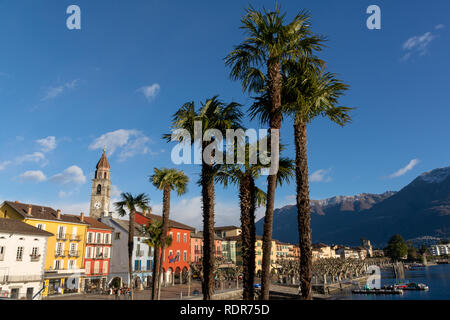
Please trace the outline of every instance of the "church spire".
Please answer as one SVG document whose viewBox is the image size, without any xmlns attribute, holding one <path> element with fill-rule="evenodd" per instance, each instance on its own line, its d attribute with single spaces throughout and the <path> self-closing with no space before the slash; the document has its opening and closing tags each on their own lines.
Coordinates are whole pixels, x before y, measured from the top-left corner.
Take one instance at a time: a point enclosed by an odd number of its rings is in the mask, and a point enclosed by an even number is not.
<svg viewBox="0 0 450 320">
<path fill-rule="evenodd" d="M 110 169 L 110 166 L 106 156 L 106 147 L 104 147 L 102 156 L 97 164 L 96 168 L 99 169 Z"/>
</svg>

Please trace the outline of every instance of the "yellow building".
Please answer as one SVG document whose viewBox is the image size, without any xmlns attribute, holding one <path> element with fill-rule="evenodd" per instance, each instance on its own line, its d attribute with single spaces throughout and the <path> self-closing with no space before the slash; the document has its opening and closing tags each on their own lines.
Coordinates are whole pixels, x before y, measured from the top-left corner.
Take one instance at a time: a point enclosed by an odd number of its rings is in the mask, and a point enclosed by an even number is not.
<svg viewBox="0 0 450 320">
<path fill-rule="evenodd" d="M 0 207 L 0 217 L 16 219 L 38 228 L 54 234 L 54 236 L 48 238 L 48 242 L 44 275 L 44 284 L 43 296 L 80 292 L 81 288 L 80 285 L 84 276 L 84 258 L 86 231 L 88 225 L 84 220 L 84 215 L 78 216 L 61 214 L 61 210 L 55 210 L 49 207 L 22 203 L 18 202 L 5 201 Z"/>
<path fill-rule="evenodd" d="M 255 247 L 255 272 L 258 273 L 262 268 L 263 249 L 262 246 L 263 241 L 261 236 L 256 236 Z M 241 236 L 237 236 L 233 237 L 226 238 L 228 240 L 232 239 L 236 240 L 236 264 L 242 266 L 242 256 L 241 252 L 242 246 Z M 276 241 L 272 239 L 271 252 L 271 258 L 270 256 L 271 263 L 270 270 L 274 266 L 277 259 L 276 245 Z"/>
</svg>

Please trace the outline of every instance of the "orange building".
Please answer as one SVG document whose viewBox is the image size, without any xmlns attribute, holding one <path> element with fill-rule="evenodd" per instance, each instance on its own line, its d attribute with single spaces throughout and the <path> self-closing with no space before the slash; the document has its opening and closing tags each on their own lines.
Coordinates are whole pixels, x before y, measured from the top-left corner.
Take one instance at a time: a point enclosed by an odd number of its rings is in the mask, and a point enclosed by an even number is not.
<svg viewBox="0 0 450 320">
<path fill-rule="evenodd" d="M 195 231 L 196 232 L 191 233 L 191 262 L 200 262 L 203 256 L 203 247 L 204 243 L 203 236 L 203 232 L 199 232 Z M 215 235 L 215 256 L 217 257 L 221 257 L 223 256 L 222 247 L 222 243 L 223 239 L 216 234 Z"/>
<path fill-rule="evenodd" d="M 179 283 L 181 280 L 181 276 L 182 272 L 186 272 L 189 270 L 191 259 L 191 232 L 196 230 L 192 227 L 169 219 L 169 230 L 168 235 L 172 237 L 172 242 L 170 246 L 166 248 L 163 257 L 163 272 L 164 276 L 163 280 L 167 283 Z M 135 218 L 136 223 L 142 225 L 146 225 L 150 222 L 159 221 L 163 218 L 159 215 L 151 214 L 151 208 L 147 214 L 147 212 L 143 213 L 137 212 Z"/>
</svg>

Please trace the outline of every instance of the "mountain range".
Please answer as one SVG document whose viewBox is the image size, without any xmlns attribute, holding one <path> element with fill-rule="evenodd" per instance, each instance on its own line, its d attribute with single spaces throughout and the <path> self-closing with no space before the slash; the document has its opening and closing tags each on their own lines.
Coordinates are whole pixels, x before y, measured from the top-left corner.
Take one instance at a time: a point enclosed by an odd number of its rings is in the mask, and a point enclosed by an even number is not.
<svg viewBox="0 0 450 320">
<path fill-rule="evenodd" d="M 371 240 L 372 244 L 381 248 L 385 246 L 391 236 L 397 233 L 402 235 L 406 239 L 428 236 L 443 238 L 450 238 L 450 166 L 423 173 L 398 192 L 390 191 L 380 194 L 363 193 L 355 196 L 338 196 L 321 200 L 311 200 L 311 219 L 312 239 L 313 243 L 320 242 L 331 244 L 360 245 L 362 238 Z M 285 242 L 298 243 L 297 210 L 295 205 L 288 205 L 274 211 L 273 238 Z M 256 222 L 257 234 L 262 235 L 264 218 Z"/>
</svg>

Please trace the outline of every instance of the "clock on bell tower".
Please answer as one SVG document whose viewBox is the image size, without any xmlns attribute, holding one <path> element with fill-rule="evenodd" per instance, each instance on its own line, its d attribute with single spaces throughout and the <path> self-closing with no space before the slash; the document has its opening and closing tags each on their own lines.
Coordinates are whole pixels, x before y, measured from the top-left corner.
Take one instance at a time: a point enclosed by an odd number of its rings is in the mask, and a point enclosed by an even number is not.
<svg viewBox="0 0 450 320">
<path fill-rule="evenodd" d="M 106 148 L 105 148 L 101 157 L 96 167 L 95 176 L 92 180 L 92 188 L 90 206 L 90 216 L 96 218 L 109 215 L 110 197 L 111 188 L 110 171 L 110 166 L 107 159 L 106 154 Z"/>
</svg>

